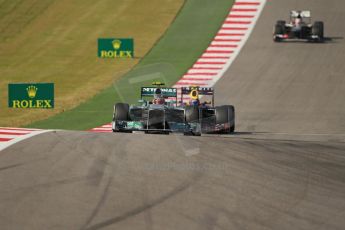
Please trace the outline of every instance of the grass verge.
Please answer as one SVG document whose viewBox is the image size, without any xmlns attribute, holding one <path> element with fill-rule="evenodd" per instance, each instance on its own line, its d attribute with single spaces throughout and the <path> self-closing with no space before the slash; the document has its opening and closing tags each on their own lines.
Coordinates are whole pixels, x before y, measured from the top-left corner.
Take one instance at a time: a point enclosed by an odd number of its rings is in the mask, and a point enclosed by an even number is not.
<svg viewBox="0 0 345 230">
<path fill-rule="evenodd" d="M 0 126 L 8 126 L 15 127 L 29 124 L 35 121 L 45 119 L 56 114 L 69 110 L 87 101 L 101 91 L 109 86 L 109 83 L 117 79 L 134 66 L 145 56 L 170 25 L 183 4 L 185 0 L 104 0 L 100 1 L 84 0 L 0 0 Z M 7 84 L 18 82 L 55 82 L 55 109 L 51 110 L 19 109 L 9 109 L 7 103 Z M 136 59 L 106 60 L 97 58 L 97 40 L 101 37 L 134 37 L 136 47 Z"/>
<path fill-rule="evenodd" d="M 234 1 L 224 0 L 211 1 L 207 0 L 187 0 L 183 8 L 173 23 L 160 40 L 141 62 L 119 80 L 114 79 L 111 85 L 91 99 L 72 110 L 64 112 L 51 118 L 32 124 L 28 127 L 45 128 L 70 129 L 83 130 L 98 126 L 111 121 L 114 102 L 125 101 L 123 102 L 133 103 L 138 99 L 140 92 L 139 90 L 142 85 L 149 85 L 154 80 L 164 81 L 167 85 L 171 85 L 177 81 L 201 54 L 208 45 L 218 30 Z"/>
</svg>

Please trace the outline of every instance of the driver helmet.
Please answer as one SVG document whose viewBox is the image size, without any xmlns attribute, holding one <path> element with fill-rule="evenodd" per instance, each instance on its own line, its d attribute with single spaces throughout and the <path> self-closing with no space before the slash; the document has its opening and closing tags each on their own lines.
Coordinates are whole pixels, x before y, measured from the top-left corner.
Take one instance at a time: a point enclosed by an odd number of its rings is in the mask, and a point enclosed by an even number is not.
<svg viewBox="0 0 345 230">
<path fill-rule="evenodd" d="M 159 88 L 158 87 L 155 91 L 154 95 L 154 99 L 162 99 L 163 98 L 163 94 L 161 89 Z"/>
<path fill-rule="evenodd" d="M 295 19 L 295 24 L 300 24 L 302 20 L 302 17 L 300 13 L 298 13 L 297 17 Z"/>
</svg>

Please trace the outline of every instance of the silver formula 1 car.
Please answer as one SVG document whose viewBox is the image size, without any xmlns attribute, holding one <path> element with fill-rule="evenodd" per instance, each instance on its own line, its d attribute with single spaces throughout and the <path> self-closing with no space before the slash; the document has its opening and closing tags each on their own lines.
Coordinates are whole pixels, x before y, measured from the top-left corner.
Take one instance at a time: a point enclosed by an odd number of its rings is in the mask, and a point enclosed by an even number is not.
<svg viewBox="0 0 345 230">
<path fill-rule="evenodd" d="M 191 87 L 185 87 L 181 88 L 181 101 L 177 101 L 177 95 L 178 89 L 174 88 L 162 88 L 160 83 L 154 83 L 155 87 L 141 87 L 141 97 L 138 105 L 130 105 L 126 103 L 119 103 L 115 104 L 114 109 L 112 125 L 113 132 L 122 132 L 143 131 L 146 133 L 162 133 L 167 134 L 176 132 L 188 135 L 200 135 L 203 133 L 232 133 L 235 129 L 235 110 L 233 105 L 214 106 L 214 92 L 213 88 Z M 212 97 L 211 101 L 206 101 L 200 104 L 200 97 Z M 188 95 L 191 100 L 186 103 L 183 101 L 184 95 Z M 145 100 L 150 97 L 154 99 L 150 100 Z"/>
<path fill-rule="evenodd" d="M 294 10 L 290 12 L 290 19 L 289 23 L 282 20 L 278 20 L 274 26 L 273 39 L 275 42 L 279 42 L 290 39 L 299 39 L 307 41 L 318 42 L 324 42 L 324 23 L 321 21 L 315 21 L 313 24 L 311 21 L 311 11 L 300 11 Z"/>
</svg>

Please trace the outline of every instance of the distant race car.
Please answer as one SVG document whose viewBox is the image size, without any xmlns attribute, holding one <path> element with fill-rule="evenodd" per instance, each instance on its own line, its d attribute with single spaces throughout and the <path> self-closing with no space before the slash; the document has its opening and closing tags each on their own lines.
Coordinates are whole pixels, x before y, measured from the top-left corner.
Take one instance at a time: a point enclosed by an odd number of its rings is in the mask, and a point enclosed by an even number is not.
<svg viewBox="0 0 345 230">
<path fill-rule="evenodd" d="M 311 11 L 298 11 L 294 10 L 290 12 L 290 22 L 286 24 L 286 21 L 280 20 L 277 21 L 274 27 L 273 40 L 276 42 L 280 42 L 289 39 L 302 39 L 307 41 L 320 42 L 324 42 L 324 23 L 321 21 L 315 21 L 312 25 L 311 20 Z"/>
<path fill-rule="evenodd" d="M 181 87 L 181 100 L 178 104 L 177 97 L 177 88 L 162 88 L 162 83 L 154 83 L 154 87 L 141 87 L 141 98 L 138 105 L 131 105 L 124 103 L 119 103 L 115 104 L 114 109 L 112 125 L 113 132 L 122 132 L 143 131 L 146 133 L 162 133 L 166 134 L 175 132 L 182 133 L 186 135 L 200 135 L 203 133 L 232 133 L 235 129 L 235 110 L 233 105 L 214 106 L 214 92 L 213 88 L 197 87 Z M 212 101 L 200 103 L 200 96 L 211 97 Z M 186 103 L 182 100 L 184 95 L 189 95 L 191 100 Z M 143 99 L 148 97 L 154 97 L 149 101 Z"/>
</svg>

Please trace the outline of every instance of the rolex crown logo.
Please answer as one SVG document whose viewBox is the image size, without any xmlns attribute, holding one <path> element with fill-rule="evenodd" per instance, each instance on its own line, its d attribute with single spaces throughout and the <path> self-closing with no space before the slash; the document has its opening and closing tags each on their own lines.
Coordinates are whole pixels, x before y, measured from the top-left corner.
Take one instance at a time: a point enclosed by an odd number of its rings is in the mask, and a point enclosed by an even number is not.
<svg viewBox="0 0 345 230">
<path fill-rule="evenodd" d="M 112 43 L 114 49 L 117 50 L 121 47 L 121 41 L 119 40 L 113 40 Z"/>
<path fill-rule="evenodd" d="M 38 90 L 38 88 L 32 85 L 30 86 L 28 86 L 27 89 L 26 88 L 29 98 L 33 98 L 35 97 Z"/>
</svg>

